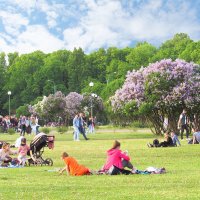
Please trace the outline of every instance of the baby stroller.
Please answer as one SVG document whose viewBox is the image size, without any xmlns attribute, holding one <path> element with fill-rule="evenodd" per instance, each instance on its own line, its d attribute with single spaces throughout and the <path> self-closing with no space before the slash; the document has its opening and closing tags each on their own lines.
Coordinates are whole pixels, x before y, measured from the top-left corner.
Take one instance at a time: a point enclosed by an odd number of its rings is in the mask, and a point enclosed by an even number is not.
<svg viewBox="0 0 200 200">
<path fill-rule="evenodd" d="M 31 143 L 30 146 L 30 150 L 32 153 L 33 154 L 29 153 L 31 157 L 28 160 L 28 165 L 30 166 L 31 164 L 36 165 L 45 165 L 52 166 L 53 164 L 53 160 L 50 158 L 43 159 L 42 155 L 44 151 L 44 147 L 49 147 L 47 148 L 52 149 L 54 148 L 54 144 L 55 136 L 51 136 L 47 135 L 44 133 L 39 133 L 39 134 L 35 136 L 35 137 Z"/>
</svg>

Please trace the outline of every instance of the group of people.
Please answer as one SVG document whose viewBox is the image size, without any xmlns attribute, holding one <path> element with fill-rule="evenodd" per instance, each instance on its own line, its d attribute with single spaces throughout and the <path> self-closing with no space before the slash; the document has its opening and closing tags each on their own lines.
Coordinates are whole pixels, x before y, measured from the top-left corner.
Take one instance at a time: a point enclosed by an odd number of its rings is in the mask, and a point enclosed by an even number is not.
<svg viewBox="0 0 200 200">
<path fill-rule="evenodd" d="M 9 165 L 10 164 L 15 165 L 19 165 L 24 166 L 26 162 L 27 158 L 27 154 L 29 151 L 31 155 L 30 147 L 26 144 L 26 138 L 25 138 L 21 136 L 16 142 L 18 145 L 14 144 L 17 145 L 14 147 L 18 147 L 18 150 L 11 150 L 11 146 L 10 143 L 4 142 L 1 144 L 0 155 L 0 166 L 5 167 Z M 18 157 L 16 158 L 12 158 L 11 155 L 18 155 Z"/>
<path fill-rule="evenodd" d="M 98 172 L 99 173 L 111 174 L 112 175 L 123 174 L 127 175 L 131 174 L 135 174 L 137 169 L 134 167 L 130 160 L 130 158 L 127 151 L 121 151 L 120 148 L 121 145 L 119 141 L 115 140 L 113 144 L 112 148 L 107 151 L 107 158 L 106 162 L 103 166 Z M 64 168 L 60 170 L 60 174 L 61 174 L 66 171 L 68 175 L 77 176 L 93 174 L 92 170 L 82 165 L 79 165 L 76 159 L 70 156 L 67 152 L 63 152 L 61 156 L 61 157 L 65 164 Z M 130 170 L 128 170 L 124 168 L 128 168 Z"/>
<path fill-rule="evenodd" d="M 90 117 L 88 121 L 84 113 L 77 113 L 74 118 L 73 121 L 73 130 L 74 128 L 73 137 L 74 141 L 80 141 L 80 139 L 79 135 L 82 134 L 85 140 L 88 140 L 89 138 L 87 136 L 88 131 L 90 133 L 94 133 L 94 127 L 95 125 L 93 117 Z"/>
<path fill-rule="evenodd" d="M 175 132 L 172 131 L 171 133 L 168 132 L 164 134 L 164 139 L 166 139 L 162 142 L 159 142 L 158 138 L 157 140 L 156 138 L 153 142 L 153 144 L 149 143 L 147 143 L 147 146 L 150 147 L 157 147 L 155 148 L 162 147 L 171 147 L 175 146 L 174 147 L 179 145 L 180 147 L 181 145 L 181 144 L 179 140 L 177 134 L 176 136 Z"/>
<path fill-rule="evenodd" d="M 19 118 L 12 116 L 6 116 L 4 117 L 0 117 L 0 125 L 2 128 L 3 133 L 5 133 L 7 132 L 9 128 L 13 128 L 16 132 L 20 132 L 20 134 L 24 136 L 26 132 L 28 134 L 35 133 L 33 134 L 38 134 L 39 132 L 38 118 L 34 116 L 29 117 L 25 116 L 20 116 Z"/>
<path fill-rule="evenodd" d="M 183 140 L 183 134 L 185 130 L 186 132 L 186 139 L 188 142 L 188 144 L 199 144 L 200 142 L 200 131 L 196 128 L 195 127 L 194 122 L 191 122 L 187 114 L 187 112 L 184 108 L 183 110 L 179 117 L 178 124 L 178 130 L 180 130 L 181 140 Z M 157 140 L 156 138 L 153 142 L 153 144 L 149 143 L 146 145 L 149 147 L 166 147 L 181 146 L 181 144 L 178 138 L 178 134 L 177 134 L 173 131 L 169 132 L 166 132 L 164 135 L 164 139 L 166 139 L 162 142 L 159 142 L 158 138 Z M 190 127 L 193 134 L 193 135 L 191 139 L 189 139 Z M 190 126 L 191 124 L 191 128 Z M 194 118 L 195 120 L 195 117 Z"/>
</svg>

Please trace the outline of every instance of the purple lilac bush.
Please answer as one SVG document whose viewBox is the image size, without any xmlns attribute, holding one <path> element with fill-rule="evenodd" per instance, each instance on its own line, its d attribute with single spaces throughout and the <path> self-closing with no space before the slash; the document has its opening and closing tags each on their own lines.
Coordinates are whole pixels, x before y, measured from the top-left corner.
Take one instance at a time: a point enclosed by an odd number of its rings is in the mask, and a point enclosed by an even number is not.
<svg viewBox="0 0 200 200">
<path fill-rule="evenodd" d="M 130 114 L 129 109 L 133 116 L 134 113 L 141 116 L 145 115 L 147 119 L 153 123 L 156 133 L 160 133 L 163 129 L 162 127 L 165 116 L 169 119 L 169 128 L 176 129 L 176 125 L 178 118 L 178 116 L 183 108 L 187 108 L 190 114 L 195 116 L 196 121 L 198 121 L 199 112 L 200 102 L 200 67 L 192 62 L 190 63 L 178 59 L 174 61 L 170 59 L 165 59 L 158 62 L 151 64 L 145 68 L 141 67 L 138 71 L 133 70 L 132 72 L 128 72 L 126 78 L 124 85 L 120 89 L 116 91 L 115 95 L 110 99 L 113 111 L 117 113 L 118 112 L 122 112 Z M 132 107 L 126 105 L 134 105 L 134 108 L 130 108 Z"/>
</svg>

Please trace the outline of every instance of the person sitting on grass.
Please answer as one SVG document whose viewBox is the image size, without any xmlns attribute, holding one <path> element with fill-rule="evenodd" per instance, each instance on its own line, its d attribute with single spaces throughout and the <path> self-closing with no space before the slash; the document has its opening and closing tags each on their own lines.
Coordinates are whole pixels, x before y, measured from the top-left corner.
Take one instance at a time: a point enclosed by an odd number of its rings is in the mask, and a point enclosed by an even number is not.
<svg viewBox="0 0 200 200">
<path fill-rule="evenodd" d="M 171 134 L 171 136 L 173 143 L 174 146 L 177 146 L 177 143 L 180 147 L 181 146 L 180 142 L 177 135 L 176 135 L 174 131 L 172 131 Z"/>
<path fill-rule="evenodd" d="M 100 172 L 104 172 L 112 175 L 121 174 L 126 174 L 126 175 L 135 173 L 136 172 L 136 168 L 134 167 L 130 161 L 130 157 L 128 155 L 127 151 L 123 152 L 120 149 L 121 144 L 120 143 L 119 141 L 115 140 L 113 144 L 112 148 L 107 151 L 107 159 L 106 163 L 100 171 Z M 124 168 L 126 167 L 132 170 L 125 170 Z"/>
<path fill-rule="evenodd" d="M 2 166 L 8 166 L 10 162 L 12 162 L 13 159 L 10 157 L 10 155 L 17 154 L 17 151 L 14 151 L 10 149 L 10 144 L 5 142 L 4 144 L 3 142 L 2 149 L 0 149 L 0 162 Z"/>
<path fill-rule="evenodd" d="M 169 134 L 170 133 L 165 133 L 164 135 L 165 141 L 161 142 L 159 142 L 156 138 L 153 142 L 153 144 L 148 143 L 147 146 L 151 148 L 152 147 L 170 147 L 174 146 L 172 139 Z"/>
<path fill-rule="evenodd" d="M 62 169 L 60 170 L 60 174 L 62 174 L 65 170 L 67 173 L 67 175 L 78 176 L 86 175 L 90 175 L 90 169 L 89 169 L 86 167 L 82 165 L 79 165 L 75 158 L 74 158 L 70 156 L 65 152 L 63 152 L 61 157 L 64 162 L 65 162 L 66 166 Z"/>
<path fill-rule="evenodd" d="M 197 130 L 199 129 L 193 128 L 192 127 L 193 137 L 192 139 L 188 141 L 188 144 L 199 144 L 200 142 L 200 131 Z"/>
<path fill-rule="evenodd" d="M 30 149 L 30 148 L 26 143 L 26 138 L 22 138 L 21 140 L 21 144 L 18 150 L 19 155 L 18 156 L 19 164 L 23 166 L 24 166 L 26 162 L 26 158 L 27 154 Z"/>
</svg>

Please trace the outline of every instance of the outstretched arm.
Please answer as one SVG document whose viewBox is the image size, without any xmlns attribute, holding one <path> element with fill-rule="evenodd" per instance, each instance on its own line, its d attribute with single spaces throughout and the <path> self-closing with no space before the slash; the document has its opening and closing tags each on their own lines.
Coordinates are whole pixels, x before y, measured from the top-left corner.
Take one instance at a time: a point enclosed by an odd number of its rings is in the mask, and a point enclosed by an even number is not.
<svg viewBox="0 0 200 200">
<path fill-rule="evenodd" d="M 61 175 L 65 170 L 67 173 L 67 175 L 69 175 L 69 171 L 68 166 L 66 166 L 62 169 L 61 169 L 59 173 Z"/>
</svg>

